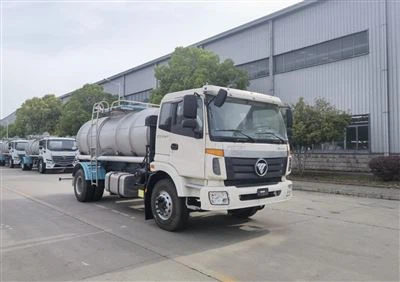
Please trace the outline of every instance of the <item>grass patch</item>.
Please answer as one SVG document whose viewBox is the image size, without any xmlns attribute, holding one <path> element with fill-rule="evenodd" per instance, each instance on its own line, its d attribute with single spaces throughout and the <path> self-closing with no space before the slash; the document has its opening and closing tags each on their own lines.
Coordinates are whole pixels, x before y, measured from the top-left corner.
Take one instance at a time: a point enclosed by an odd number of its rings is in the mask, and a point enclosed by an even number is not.
<svg viewBox="0 0 400 282">
<path fill-rule="evenodd" d="M 293 171 L 291 175 L 287 176 L 289 180 L 299 181 L 320 182 L 330 183 L 337 184 L 356 185 L 377 187 L 388 188 L 395 188 L 400 189 L 400 181 L 382 181 L 377 177 L 371 174 L 355 173 L 342 172 L 338 172 L 312 171 L 305 171 L 303 175 L 301 175 L 297 172 Z"/>
</svg>

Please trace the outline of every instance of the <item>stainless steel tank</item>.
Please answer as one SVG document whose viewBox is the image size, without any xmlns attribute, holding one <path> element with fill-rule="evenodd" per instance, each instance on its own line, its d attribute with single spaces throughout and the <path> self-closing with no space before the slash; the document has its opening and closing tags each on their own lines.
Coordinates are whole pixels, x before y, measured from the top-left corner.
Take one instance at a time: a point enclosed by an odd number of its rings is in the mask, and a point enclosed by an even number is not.
<svg viewBox="0 0 400 282">
<path fill-rule="evenodd" d="M 29 156 L 35 155 L 39 155 L 39 139 L 31 139 L 33 140 L 29 140 L 26 146 L 26 148 L 25 150 L 27 155 L 31 155 Z"/>
<path fill-rule="evenodd" d="M 5 142 L 3 141 L 0 145 L 0 153 L 9 153 L 9 141 L 5 141 Z"/>
<path fill-rule="evenodd" d="M 145 156 L 146 152 L 146 147 L 149 143 L 149 128 L 145 126 L 145 118 L 151 115 L 158 115 L 159 109 L 157 108 L 149 108 L 136 112 L 132 112 L 113 115 L 107 117 L 99 118 L 97 126 L 98 126 L 98 154 L 105 156 Z M 94 147 L 96 143 L 95 132 L 95 125 L 92 125 L 92 121 L 88 121 L 78 131 L 76 138 L 80 154 L 85 155 L 90 155 L 91 138 L 92 140 L 92 147 Z"/>
</svg>

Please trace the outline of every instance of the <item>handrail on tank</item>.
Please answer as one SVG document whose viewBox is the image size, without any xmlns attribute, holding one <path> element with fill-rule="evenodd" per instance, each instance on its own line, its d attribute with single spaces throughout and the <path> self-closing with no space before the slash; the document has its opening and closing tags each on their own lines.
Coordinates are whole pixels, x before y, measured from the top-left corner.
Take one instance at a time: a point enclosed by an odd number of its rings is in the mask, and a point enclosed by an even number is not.
<svg viewBox="0 0 400 282">
<path fill-rule="evenodd" d="M 108 110 L 110 106 L 108 102 L 103 100 L 104 101 L 97 102 L 93 105 L 92 114 L 97 113 L 101 113 L 105 111 L 107 108 Z"/>
<path fill-rule="evenodd" d="M 141 102 L 137 101 L 125 100 L 117 100 L 113 102 L 112 102 L 109 110 L 117 109 L 123 106 L 123 105 L 136 106 L 143 106 L 143 108 L 159 107 L 159 105 L 150 103 Z"/>
</svg>

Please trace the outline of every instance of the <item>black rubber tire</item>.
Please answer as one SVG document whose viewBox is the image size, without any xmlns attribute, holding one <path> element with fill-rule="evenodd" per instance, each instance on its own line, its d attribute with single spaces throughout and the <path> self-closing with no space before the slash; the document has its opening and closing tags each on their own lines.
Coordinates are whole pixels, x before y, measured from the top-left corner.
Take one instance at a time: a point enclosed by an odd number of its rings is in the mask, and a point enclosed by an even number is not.
<svg viewBox="0 0 400 282">
<path fill-rule="evenodd" d="M 25 165 L 22 161 L 20 165 L 21 166 L 21 170 L 25 171 L 29 169 L 27 168 L 30 166 Z"/>
<path fill-rule="evenodd" d="M 9 168 L 14 168 L 15 167 L 14 163 L 12 159 L 10 159 L 9 166 Z"/>
<path fill-rule="evenodd" d="M 93 186 L 94 191 L 93 195 L 93 199 L 91 200 L 96 201 L 97 201 L 101 200 L 104 192 L 104 181 L 99 181 L 97 187 Z M 89 184 L 90 186 L 90 183 Z"/>
<path fill-rule="evenodd" d="M 27 170 L 31 171 L 32 169 L 32 164 L 28 166 L 27 169 Z"/>
<path fill-rule="evenodd" d="M 252 207 L 248 208 L 244 208 L 240 209 L 228 210 L 228 214 L 232 216 L 244 219 L 248 218 L 256 214 L 257 212 L 260 208 L 258 207 Z"/>
<path fill-rule="evenodd" d="M 0 166 L 4 166 L 5 164 L 5 162 L 4 161 L 0 161 Z"/>
<path fill-rule="evenodd" d="M 46 172 L 45 164 L 44 163 L 42 159 L 41 158 L 38 162 L 38 172 L 42 174 L 45 174 Z"/>
<path fill-rule="evenodd" d="M 162 179 L 156 183 L 152 191 L 151 200 L 151 208 L 154 219 L 157 225 L 162 229 L 169 231 L 176 231 L 185 229 L 187 227 L 189 216 L 189 212 L 186 206 L 185 198 L 179 198 L 174 184 L 170 179 Z M 172 202 L 172 209 L 170 217 L 167 219 L 162 219 L 159 215 L 156 210 L 157 198 L 160 192 L 164 191 L 167 192 Z"/>
<path fill-rule="evenodd" d="M 81 202 L 88 202 L 93 200 L 93 197 L 95 190 L 91 185 L 90 181 L 86 181 L 85 179 L 84 170 L 80 169 L 75 173 L 73 182 L 74 192 L 76 199 Z M 81 185 L 80 189 L 77 189 L 80 187 L 77 185 Z M 79 191 L 76 190 L 81 190 Z"/>
</svg>

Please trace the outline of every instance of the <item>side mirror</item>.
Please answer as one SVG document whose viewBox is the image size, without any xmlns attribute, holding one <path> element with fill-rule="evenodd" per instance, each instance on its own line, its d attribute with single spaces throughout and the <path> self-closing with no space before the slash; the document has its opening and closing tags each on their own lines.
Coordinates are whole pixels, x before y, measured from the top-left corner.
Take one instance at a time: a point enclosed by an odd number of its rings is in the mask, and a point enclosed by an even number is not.
<svg viewBox="0 0 400 282">
<path fill-rule="evenodd" d="M 287 129 L 291 129 L 293 126 L 293 115 L 292 110 L 290 107 L 286 109 L 286 125 Z"/>
<path fill-rule="evenodd" d="M 227 96 L 228 93 L 227 92 L 225 89 L 220 89 L 218 92 L 218 93 L 215 99 L 214 100 L 214 104 L 216 107 L 220 107 L 225 103 Z"/>
<path fill-rule="evenodd" d="M 183 128 L 186 128 L 195 129 L 197 125 L 197 123 L 195 119 L 186 119 L 184 120 L 183 120 L 182 124 Z"/>
<path fill-rule="evenodd" d="M 183 98 L 183 115 L 185 119 L 195 119 L 197 115 L 197 99 L 195 95 L 185 95 Z"/>
</svg>

